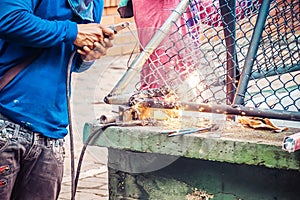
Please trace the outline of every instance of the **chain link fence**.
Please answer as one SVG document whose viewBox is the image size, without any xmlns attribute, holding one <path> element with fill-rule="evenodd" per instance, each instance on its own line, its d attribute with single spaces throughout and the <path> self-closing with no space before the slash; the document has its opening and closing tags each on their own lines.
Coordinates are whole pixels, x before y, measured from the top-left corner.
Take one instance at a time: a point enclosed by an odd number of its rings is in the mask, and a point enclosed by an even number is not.
<svg viewBox="0 0 300 200">
<path fill-rule="evenodd" d="M 186 110 L 210 112 L 237 115 L 256 116 L 300 121 L 300 58 L 300 1 L 280 0 L 273 1 L 269 0 L 239 0 L 235 1 L 223 0 L 182 0 L 163 25 L 154 34 L 147 46 L 141 46 L 141 51 L 131 63 L 123 77 L 105 98 L 106 103 L 128 105 L 143 104 L 150 107 L 169 108 L 181 108 Z"/>
</svg>

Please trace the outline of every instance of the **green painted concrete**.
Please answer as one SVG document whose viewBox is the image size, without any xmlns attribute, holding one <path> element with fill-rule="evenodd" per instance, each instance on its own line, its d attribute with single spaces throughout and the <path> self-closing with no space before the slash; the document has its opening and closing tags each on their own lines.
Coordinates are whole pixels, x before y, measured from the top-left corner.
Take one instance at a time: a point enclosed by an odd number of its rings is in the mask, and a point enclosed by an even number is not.
<svg viewBox="0 0 300 200">
<path fill-rule="evenodd" d="M 197 189 L 214 196 L 213 200 L 272 200 L 276 199 L 297 200 L 300 195 L 299 187 L 300 183 L 300 152 L 289 153 L 281 149 L 281 144 L 285 136 L 299 131 L 294 128 L 282 133 L 276 133 L 266 130 L 256 130 L 239 126 L 222 126 L 225 128 L 212 132 L 197 133 L 181 136 L 169 137 L 161 132 L 161 128 L 149 126 L 136 126 L 128 127 L 112 126 L 100 132 L 100 124 L 86 123 L 84 129 L 84 142 L 93 132 L 98 131 L 90 145 L 108 147 L 109 199 L 114 200 L 207 200 L 211 199 L 197 196 L 193 192 Z M 134 172 L 142 165 L 141 170 L 153 165 L 161 168 L 140 172 Z M 159 165 L 166 160 L 167 166 Z"/>
<path fill-rule="evenodd" d="M 95 136 L 94 140 L 89 144 L 91 145 L 133 151 L 171 155 L 206 160 L 232 163 L 237 164 L 244 164 L 262 166 L 271 168 L 300 170 L 300 152 L 289 153 L 282 150 L 281 145 L 284 137 L 300 130 L 293 129 L 280 133 L 275 133 L 268 130 L 256 130 L 239 126 L 235 127 L 233 126 L 212 132 L 207 132 L 191 134 L 182 136 L 168 137 L 164 134 L 160 134 L 162 128 L 149 126 L 139 126 L 127 127 L 113 126 L 106 129 L 100 134 Z M 84 129 L 84 142 L 89 135 L 100 127 L 98 124 L 90 123 L 86 123 Z"/>
</svg>

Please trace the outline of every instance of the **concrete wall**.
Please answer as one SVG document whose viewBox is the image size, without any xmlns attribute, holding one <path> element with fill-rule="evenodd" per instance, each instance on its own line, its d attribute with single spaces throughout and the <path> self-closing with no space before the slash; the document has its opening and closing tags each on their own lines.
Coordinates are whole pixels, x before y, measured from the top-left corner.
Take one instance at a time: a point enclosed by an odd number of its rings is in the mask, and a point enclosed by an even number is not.
<svg viewBox="0 0 300 200">
<path fill-rule="evenodd" d="M 105 0 L 105 6 L 103 15 L 101 23 L 102 25 L 107 26 L 127 21 L 130 22 L 130 31 L 129 29 L 125 29 L 119 32 L 116 36 L 114 42 L 114 47 L 113 47 L 107 51 L 108 55 L 112 56 L 119 55 L 124 55 L 129 54 L 133 51 L 138 53 L 138 45 L 136 33 L 136 29 L 134 21 L 134 18 L 122 19 L 120 17 L 117 11 L 117 7 L 119 0 Z"/>
</svg>

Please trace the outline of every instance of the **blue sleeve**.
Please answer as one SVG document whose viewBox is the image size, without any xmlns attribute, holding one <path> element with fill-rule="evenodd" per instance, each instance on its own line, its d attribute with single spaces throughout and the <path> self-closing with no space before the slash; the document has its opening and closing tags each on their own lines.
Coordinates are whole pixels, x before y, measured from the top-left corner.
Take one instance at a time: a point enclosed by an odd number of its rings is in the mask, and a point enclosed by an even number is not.
<svg viewBox="0 0 300 200">
<path fill-rule="evenodd" d="M 25 46 L 40 47 L 50 47 L 63 42 L 69 43 L 73 43 L 75 41 L 77 33 L 77 27 L 76 23 L 67 20 L 61 21 L 52 21 L 43 19 L 38 17 L 34 15 L 34 10 L 37 6 L 38 0 L 0 0 L 0 38 L 11 41 L 16 42 Z"/>
<path fill-rule="evenodd" d="M 102 16 L 104 8 L 104 0 L 95 0 L 93 1 L 94 3 L 94 8 L 93 12 L 94 14 L 94 19 L 96 23 L 100 23 Z"/>
</svg>

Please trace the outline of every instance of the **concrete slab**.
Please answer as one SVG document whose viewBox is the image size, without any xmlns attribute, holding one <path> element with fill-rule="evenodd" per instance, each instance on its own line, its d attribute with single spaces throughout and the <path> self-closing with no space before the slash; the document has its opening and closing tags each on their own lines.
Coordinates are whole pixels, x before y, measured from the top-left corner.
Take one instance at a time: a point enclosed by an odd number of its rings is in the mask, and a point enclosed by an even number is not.
<svg viewBox="0 0 300 200">
<path fill-rule="evenodd" d="M 170 137 L 162 133 L 166 127 L 148 126 L 131 126 L 127 127 L 113 126 L 108 128 L 101 134 L 92 141 L 91 145 L 95 145 L 110 148 L 140 152 L 161 154 L 191 158 L 232 163 L 237 164 L 245 164 L 263 166 L 272 168 L 300 170 L 300 159 L 299 161 L 300 152 L 288 153 L 282 149 L 282 143 L 285 136 L 290 135 L 296 132 L 300 132 L 300 129 L 289 128 L 289 130 L 279 133 L 275 133 L 269 130 L 257 130 L 240 126 L 236 124 L 231 123 L 227 125 L 224 123 L 224 128 L 213 131 L 209 131 L 189 134 L 185 135 Z M 93 124 L 87 123 L 84 130 L 85 138 L 99 128 L 99 124 Z"/>
</svg>

